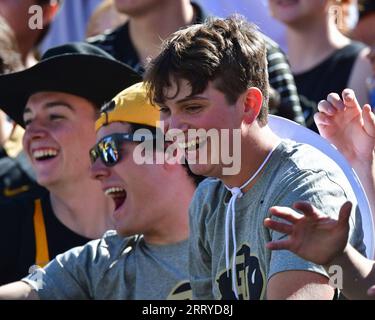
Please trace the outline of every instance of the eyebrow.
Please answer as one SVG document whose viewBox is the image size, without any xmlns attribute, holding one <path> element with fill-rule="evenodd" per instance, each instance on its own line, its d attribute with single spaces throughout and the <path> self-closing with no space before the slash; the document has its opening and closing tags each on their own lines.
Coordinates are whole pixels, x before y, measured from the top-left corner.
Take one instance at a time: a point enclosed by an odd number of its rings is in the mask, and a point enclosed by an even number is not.
<svg viewBox="0 0 375 320">
<path fill-rule="evenodd" d="M 198 96 L 188 96 L 184 98 L 177 101 L 175 102 L 178 104 L 184 103 L 192 100 L 204 100 L 206 101 L 210 99 L 204 97 Z"/>
<path fill-rule="evenodd" d="M 75 112 L 74 108 L 69 104 L 63 101 L 52 101 L 54 102 L 49 102 L 44 105 L 43 108 L 44 109 L 48 109 L 56 107 L 61 107 L 59 106 L 65 107 L 69 109 L 73 112 Z M 31 113 L 31 112 L 30 108 L 26 107 L 23 113 L 24 114 Z"/>
</svg>

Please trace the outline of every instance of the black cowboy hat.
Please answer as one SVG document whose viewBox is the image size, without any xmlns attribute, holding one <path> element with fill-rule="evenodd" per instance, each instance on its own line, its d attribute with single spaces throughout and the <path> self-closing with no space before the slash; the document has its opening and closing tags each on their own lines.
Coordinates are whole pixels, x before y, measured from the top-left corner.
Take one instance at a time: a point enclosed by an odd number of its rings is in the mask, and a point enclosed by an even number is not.
<svg viewBox="0 0 375 320">
<path fill-rule="evenodd" d="M 82 97 L 92 102 L 99 108 L 106 102 L 110 100 L 120 91 L 142 80 L 141 76 L 130 67 L 123 63 L 116 60 L 106 52 L 90 44 L 77 42 L 67 44 L 49 49 L 42 57 L 40 62 L 34 66 L 22 71 L 4 75 L 0 75 L 0 108 L 12 118 L 17 123 L 24 127 L 23 118 L 23 112 L 28 99 L 32 94 L 43 91 L 53 91 L 67 93 Z"/>
</svg>

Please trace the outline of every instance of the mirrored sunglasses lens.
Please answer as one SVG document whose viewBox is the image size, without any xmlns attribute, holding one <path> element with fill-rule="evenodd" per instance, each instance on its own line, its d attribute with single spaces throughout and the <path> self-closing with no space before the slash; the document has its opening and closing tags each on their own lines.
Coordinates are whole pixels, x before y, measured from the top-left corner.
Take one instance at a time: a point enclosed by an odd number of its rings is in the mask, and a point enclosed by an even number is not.
<svg viewBox="0 0 375 320">
<path fill-rule="evenodd" d="M 107 166 L 111 166 L 115 165 L 118 161 L 119 157 L 118 156 L 118 151 L 115 142 L 112 140 L 106 140 L 108 141 L 103 141 L 103 143 L 100 148 L 103 161 Z"/>
</svg>

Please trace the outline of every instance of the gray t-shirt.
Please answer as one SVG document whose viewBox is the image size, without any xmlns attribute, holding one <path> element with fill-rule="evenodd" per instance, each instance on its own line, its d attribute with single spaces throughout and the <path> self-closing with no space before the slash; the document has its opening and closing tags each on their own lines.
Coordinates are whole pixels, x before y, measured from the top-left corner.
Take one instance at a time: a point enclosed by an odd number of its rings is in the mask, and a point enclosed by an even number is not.
<svg viewBox="0 0 375 320">
<path fill-rule="evenodd" d="M 266 249 L 265 244 L 270 241 L 280 239 L 286 235 L 265 228 L 263 224 L 265 218 L 270 216 L 269 208 L 276 205 L 290 207 L 296 200 L 307 200 L 327 215 L 337 217 L 340 208 L 347 199 L 353 201 L 353 209 L 350 221 L 350 243 L 362 253 L 365 252 L 361 220 L 354 194 L 350 185 L 342 171 L 332 160 L 313 147 L 288 140 L 282 140 L 272 155 L 262 174 L 252 188 L 236 201 L 235 224 L 237 246 L 236 261 L 236 286 L 240 299 L 265 299 L 268 280 L 276 273 L 289 270 L 307 270 L 327 276 L 323 268 L 300 258 L 288 250 L 272 251 Z M 206 179 L 197 189 L 190 207 L 190 246 L 189 250 L 190 262 L 190 275 L 194 299 L 235 299 L 231 276 L 233 248 L 231 229 L 229 229 L 230 269 L 227 275 L 225 256 L 225 220 L 227 205 L 231 195 L 219 179 Z"/>
<path fill-rule="evenodd" d="M 92 241 L 81 247 L 74 248 L 58 256 L 47 265 L 44 269 L 38 270 L 22 280 L 30 284 L 38 292 L 40 299 L 149 299 L 153 300 L 176 299 L 192 299 L 192 294 L 188 274 L 188 240 L 169 245 L 148 245 L 141 236 L 122 238 L 114 231 L 108 231 L 102 239 Z"/>
</svg>

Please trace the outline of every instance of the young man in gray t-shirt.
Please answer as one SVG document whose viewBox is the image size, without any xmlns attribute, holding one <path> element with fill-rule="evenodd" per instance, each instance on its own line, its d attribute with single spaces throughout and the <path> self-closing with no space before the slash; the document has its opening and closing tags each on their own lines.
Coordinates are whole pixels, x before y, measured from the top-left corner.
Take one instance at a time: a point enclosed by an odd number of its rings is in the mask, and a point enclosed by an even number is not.
<svg viewBox="0 0 375 320">
<path fill-rule="evenodd" d="M 115 206 L 113 217 L 116 231 L 108 231 L 102 239 L 91 241 L 85 246 L 74 248 L 58 256 L 42 269 L 35 269 L 33 273 L 20 281 L 0 288 L 0 298 L 7 299 L 13 298 L 70 299 L 192 299 L 188 270 L 188 207 L 199 179 L 180 164 L 157 163 L 153 160 L 157 153 L 164 155 L 164 148 L 158 148 L 154 141 L 159 113 L 148 101 L 143 83 L 139 83 L 121 92 L 108 106 L 96 122 L 97 142 L 90 152 L 92 163 L 91 172 L 93 177 L 101 182 L 104 193 L 113 199 Z M 143 162 L 138 151 L 142 136 L 136 134 L 140 129 L 147 130 L 148 136 L 146 143 L 151 142 L 153 152 L 147 153 Z"/>
<path fill-rule="evenodd" d="M 212 177 L 198 187 L 190 207 L 190 276 L 194 299 L 333 299 L 335 289 L 330 286 L 328 277 L 322 267 L 301 259 L 290 252 L 271 252 L 264 246 L 267 241 L 283 238 L 284 234 L 270 231 L 263 226 L 264 219 L 269 216 L 269 207 L 279 205 L 288 206 L 297 200 L 307 200 L 330 215 L 337 215 L 342 204 L 348 199 L 356 203 L 355 197 L 347 180 L 336 164 L 312 147 L 281 139 L 267 126 L 268 82 L 265 44 L 255 27 L 238 17 L 223 19 L 212 19 L 200 25 L 191 26 L 176 32 L 164 43 L 162 53 L 151 62 L 146 78 L 151 98 L 161 106 L 161 117 L 167 129 L 180 130 L 187 141 L 179 144 L 192 171 L 196 174 Z M 364 253 L 360 217 L 353 208 L 351 223 L 351 242 Z M 198 137 L 191 138 L 193 130 L 201 130 Z"/>
</svg>

